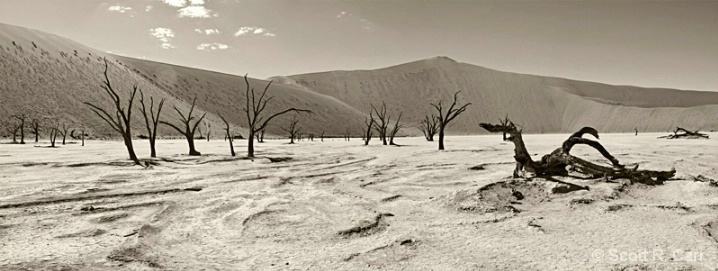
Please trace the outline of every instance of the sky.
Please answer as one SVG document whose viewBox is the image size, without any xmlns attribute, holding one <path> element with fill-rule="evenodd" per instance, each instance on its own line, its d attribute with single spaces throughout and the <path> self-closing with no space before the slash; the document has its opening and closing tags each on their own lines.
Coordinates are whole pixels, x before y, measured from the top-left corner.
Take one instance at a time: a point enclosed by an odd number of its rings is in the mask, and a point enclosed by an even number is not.
<svg viewBox="0 0 718 271">
<path fill-rule="evenodd" d="M 504 71 L 550 76 L 620 85 L 718 91 L 718 1 L 649 1 L 599 1 L 457 1 L 365 0 L 357 1 L 253 0 L 0 0 L 0 22 L 40 30 L 69 38 L 99 50 L 121 55 L 233 74 L 246 74 L 258 78 L 336 70 L 375 69 L 438 56 L 447 56 L 457 61 Z"/>
</svg>

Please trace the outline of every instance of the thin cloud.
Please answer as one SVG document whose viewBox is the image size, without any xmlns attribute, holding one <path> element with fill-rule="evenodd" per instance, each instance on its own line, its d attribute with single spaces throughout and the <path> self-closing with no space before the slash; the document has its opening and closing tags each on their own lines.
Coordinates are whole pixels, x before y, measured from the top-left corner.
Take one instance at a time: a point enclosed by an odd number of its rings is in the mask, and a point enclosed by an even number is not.
<svg viewBox="0 0 718 271">
<path fill-rule="evenodd" d="M 158 40 L 162 42 L 161 47 L 165 49 L 170 49 L 175 48 L 175 46 L 171 44 L 171 40 L 175 37 L 173 30 L 168 28 L 159 27 L 157 28 L 149 29 L 151 35 L 158 39 Z"/>
<path fill-rule="evenodd" d="M 204 5 L 205 3 L 205 1 L 203 0 L 188 0 L 190 1 L 190 5 Z"/>
<path fill-rule="evenodd" d="M 336 14 L 336 18 L 340 18 L 345 16 L 346 14 L 347 16 L 347 12 L 343 11 L 341 12 L 337 15 Z"/>
<path fill-rule="evenodd" d="M 212 35 L 218 34 L 221 32 L 217 29 L 207 29 L 203 30 L 198 28 L 199 29 L 195 29 L 194 31 L 201 34 Z"/>
<path fill-rule="evenodd" d="M 194 6 L 189 6 L 182 8 L 178 10 L 178 17 L 199 18 L 207 18 L 218 17 L 218 14 L 215 12 L 202 6 L 198 6 L 192 5 Z"/>
<path fill-rule="evenodd" d="M 187 3 L 187 1 L 185 0 L 160 0 L 164 3 L 171 6 L 176 7 L 184 7 Z"/>
<path fill-rule="evenodd" d="M 145 7 L 145 11 L 148 12 L 152 10 L 153 6 L 152 5 L 148 5 Z"/>
<path fill-rule="evenodd" d="M 224 50 L 229 48 L 229 46 L 225 44 L 217 43 L 201 43 L 203 44 L 199 44 L 196 48 L 198 50 L 208 51 L 211 50 Z"/>
<path fill-rule="evenodd" d="M 259 35 L 271 37 L 276 37 L 276 34 L 270 32 L 269 33 L 267 29 L 259 27 L 241 27 L 238 31 L 233 34 L 236 36 L 252 36 Z"/>
<path fill-rule="evenodd" d="M 124 13 L 133 9 L 131 7 L 127 7 L 118 5 L 113 5 L 115 6 L 111 6 L 106 10 L 114 12 Z"/>
</svg>

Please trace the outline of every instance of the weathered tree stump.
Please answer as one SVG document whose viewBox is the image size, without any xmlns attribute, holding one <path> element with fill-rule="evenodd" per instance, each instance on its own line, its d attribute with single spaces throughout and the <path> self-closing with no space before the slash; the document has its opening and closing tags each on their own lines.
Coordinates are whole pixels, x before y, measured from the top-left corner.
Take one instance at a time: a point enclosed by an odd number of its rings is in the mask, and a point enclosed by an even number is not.
<svg viewBox="0 0 718 271">
<path fill-rule="evenodd" d="M 549 154 L 543 156 L 540 161 L 533 161 L 523 141 L 521 133 L 511 121 L 504 125 L 496 125 L 485 123 L 479 124 L 483 128 L 493 133 L 504 132 L 509 134 L 508 140 L 515 144 L 515 153 L 516 167 L 513 173 L 514 178 L 526 176 L 526 172 L 534 174 L 538 177 L 569 176 L 569 171 L 581 173 L 596 178 L 616 179 L 625 178 L 632 181 L 652 185 L 661 184 L 666 180 L 674 176 L 676 171 L 674 167 L 669 171 L 638 170 L 638 163 L 629 168 L 622 164 L 603 147 L 599 142 L 582 137 L 587 133 L 598 139 L 598 133 L 594 128 L 585 127 L 573 134 L 558 148 Z M 597 165 L 569 154 L 571 150 L 577 144 L 587 145 L 597 150 L 607 159 L 611 162 L 612 166 Z"/>
<path fill-rule="evenodd" d="M 674 130 L 674 134 L 665 136 L 657 137 L 660 138 L 675 139 L 679 138 L 694 139 L 707 139 L 710 137 L 706 134 L 701 133 L 697 130 L 698 131 L 689 131 L 683 128 L 679 127 L 678 127 Z"/>
</svg>

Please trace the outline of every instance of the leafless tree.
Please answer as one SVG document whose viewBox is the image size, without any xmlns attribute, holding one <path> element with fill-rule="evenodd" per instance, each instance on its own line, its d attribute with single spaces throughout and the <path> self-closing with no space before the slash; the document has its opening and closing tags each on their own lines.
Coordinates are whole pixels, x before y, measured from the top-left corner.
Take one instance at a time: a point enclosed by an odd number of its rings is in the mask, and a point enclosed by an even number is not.
<svg viewBox="0 0 718 271">
<path fill-rule="evenodd" d="M 62 130 L 61 128 L 60 132 L 62 136 L 62 145 L 65 145 L 66 143 L 67 132 L 71 128 L 65 124 L 67 123 L 63 123 L 62 126 Z"/>
<path fill-rule="evenodd" d="M 81 134 L 78 136 L 75 135 L 75 133 L 76 129 L 72 129 L 70 134 L 71 138 L 76 139 L 74 140 L 80 139 L 82 142 L 82 146 L 86 145 L 84 143 L 85 132 L 84 128 L 80 128 Z"/>
<path fill-rule="evenodd" d="M 439 118 L 432 114 L 429 116 L 427 115 L 421 122 L 418 128 L 421 130 L 425 137 L 427 141 L 433 141 L 434 136 L 437 132 L 439 128 L 439 123 L 438 119 Z"/>
<path fill-rule="evenodd" d="M 462 91 L 458 91 L 454 94 L 452 103 L 445 113 L 441 100 L 438 104 L 431 104 L 437 111 L 439 115 L 438 117 L 439 125 L 439 150 L 444 150 L 444 141 L 445 129 L 451 121 L 466 110 L 467 106 L 471 105 L 471 103 L 468 103 L 462 106 L 457 106 L 458 98 L 458 94 Z"/>
<path fill-rule="evenodd" d="M 368 145 L 370 141 L 372 136 L 372 132 L 375 121 L 373 114 L 373 110 L 371 113 L 370 111 L 370 118 L 367 119 L 365 116 L 365 118 L 366 132 L 365 130 L 364 137 L 363 135 L 365 145 Z"/>
<path fill-rule="evenodd" d="M 59 125 L 56 121 L 53 125 L 51 125 L 49 138 L 50 138 L 51 147 L 55 147 L 56 140 L 59 130 Z"/>
<path fill-rule="evenodd" d="M 271 120 L 278 116 L 291 112 L 306 112 L 311 113 L 311 111 L 302 109 L 290 108 L 271 115 L 265 119 L 262 115 L 269 101 L 271 101 L 273 97 L 266 97 L 266 93 L 272 83 L 272 80 L 267 84 L 257 100 L 254 89 L 250 87 L 249 81 L 247 75 L 245 75 L 244 80 L 246 84 L 246 107 L 242 109 L 245 111 L 247 117 L 249 133 L 248 142 L 248 157 L 254 157 L 254 140 L 252 140 L 257 132 L 262 131 L 268 124 Z"/>
<path fill-rule="evenodd" d="M 33 134 L 35 139 L 35 143 L 37 143 L 39 141 L 39 137 L 40 131 L 39 133 L 40 125 L 40 120 L 36 118 L 33 118 L 31 122 L 31 131 Z"/>
<path fill-rule="evenodd" d="M 258 143 L 264 143 L 264 137 L 266 129 L 266 126 L 265 129 L 263 129 L 258 132 L 257 131 L 256 138 Z"/>
<path fill-rule="evenodd" d="M 189 155 L 194 156 L 198 156 L 202 154 L 200 152 L 196 151 L 194 143 L 194 135 L 199 125 L 205 117 L 206 113 L 202 114 L 192 125 L 192 120 L 196 119 L 193 113 L 195 108 L 196 100 L 196 96 L 192 103 L 189 111 L 187 115 L 183 114 L 175 105 L 173 108 L 179 115 L 183 125 L 184 125 L 184 130 L 175 125 L 171 123 L 164 121 L 159 122 L 166 125 L 174 129 L 186 137 L 188 143 L 189 149 Z"/>
<path fill-rule="evenodd" d="M 324 142 L 324 136 L 325 132 L 323 130 L 320 136 L 321 142 Z"/>
<path fill-rule="evenodd" d="M 390 118 L 387 114 L 386 104 L 382 102 L 382 106 L 379 110 L 373 105 L 371 105 L 373 111 L 377 116 L 377 120 L 374 121 L 374 126 L 377 131 L 379 135 L 380 141 L 382 139 L 383 145 L 387 145 L 387 130 L 390 123 Z"/>
<path fill-rule="evenodd" d="M 224 117 L 220 115 L 221 120 L 223 121 L 225 125 L 225 129 L 226 133 L 225 138 L 228 138 L 229 142 L 230 152 L 231 152 L 231 156 L 236 156 L 236 154 L 233 145 L 233 140 L 231 132 L 229 123 L 228 122 Z"/>
<path fill-rule="evenodd" d="M 27 117 L 25 114 L 21 114 L 12 116 L 20 121 L 19 127 L 20 135 L 20 140 L 19 144 L 25 144 L 24 139 L 24 130 L 25 122 Z M 15 143 L 15 138 L 14 141 Z"/>
<path fill-rule="evenodd" d="M 19 125 L 10 124 L 10 126 L 6 126 L 7 131 L 12 134 L 13 140 L 12 142 L 14 143 L 18 143 L 17 140 L 17 134 L 20 128 Z"/>
<path fill-rule="evenodd" d="M 299 121 L 296 114 L 295 114 L 289 125 L 288 129 L 282 128 L 285 132 L 289 133 L 290 141 L 289 145 L 290 144 L 294 144 L 295 142 L 294 143 L 295 138 L 301 139 L 301 128 L 297 127 L 298 121 Z"/>
<path fill-rule="evenodd" d="M 400 124 L 401 117 L 403 112 L 400 112 L 400 113 L 396 121 L 394 126 L 389 132 L 390 141 L 389 144 L 392 145 L 396 145 L 393 141 L 396 135 L 402 127 L 404 126 Z"/>
<path fill-rule="evenodd" d="M 503 119 L 499 119 L 499 121 L 500 125 L 504 125 L 504 126 L 508 125 L 511 121 L 510 121 L 507 113 L 506 115 Z M 507 141 L 507 133 L 505 132 L 502 133 L 503 137 L 503 141 Z"/>
<path fill-rule="evenodd" d="M 150 97 L 149 115 L 148 113 L 143 93 L 140 89 L 140 96 L 141 108 L 145 122 L 148 134 L 148 138 L 150 145 L 151 152 L 150 157 L 156 157 L 156 150 L 155 146 L 157 134 L 157 129 L 159 125 L 161 113 L 165 99 L 161 98 L 155 115 L 154 105 L 154 101 L 153 97 Z"/>
<path fill-rule="evenodd" d="M 205 124 L 206 138 L 207 142 L 210 142 L 211 132 L 211 124 L 206 120 L 205 119 Z"/>
<path fill-rule="evenodd" d="M 111 114 L 106 110 L 96 105 L 89 102 L 83 102 L 87 105 L 90 106 L 92 111 L 95 113 L 123 137 L 124 142 L 129 154 L 130 159 L 137 165 L 141 165 L 141 164 L 134 151 L 132 143 L 131 121 L 132 105 L 135 96 L 138 89 L 136 85 L 133 88 L 126 110 L 122 107 L 119 95 L 117 93 L 112 87 L 108 75 L 108 62 L 106 58 L 103 58 L 105 64 L 104 75 L 105 82 L 104 80 L 102 87 L 114 103 L 114 114 Z"/>
</svg>

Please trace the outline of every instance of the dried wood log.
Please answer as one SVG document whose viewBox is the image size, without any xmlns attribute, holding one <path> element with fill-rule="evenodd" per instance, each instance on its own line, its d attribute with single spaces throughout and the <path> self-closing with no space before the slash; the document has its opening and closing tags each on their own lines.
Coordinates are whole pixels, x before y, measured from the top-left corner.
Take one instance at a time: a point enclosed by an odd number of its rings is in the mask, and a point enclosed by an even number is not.
<svg viewBox="0 0 718 271">
<path fill-rule="evenodd" d="M 694 139 L 707 139 L 710 137 L 706 134 L 701 133 L 697 130 L 698 131 L 690 131 L 680 127 L 678 127 L 674 130 L 674 134 L 665 136 L 657 137 L 660 138 L 675 139 L 679 138 Z"/>
<path fill-rule="evenodd" d="M 506 125 L 497 125 L 485 123 L 479 125 L 488 131 L 496 133 L 505 132 L 509 135 L 508 140 L 515 144 L 515 153 L 516 167 L 513 173 L 514 178 L 526 176 L 526 172 L 531 173 L 538 177 L 569 176 L 569 168 L 574 172 L 578 172 L 596 178 L 603 177 L 607 179 L 614 179 L 625 178 L 632 181 L 651 185 L 660 184 L 675 175 L 675 167 L 668 171 L 638 170 L 638 164 L 628 167 L 622 164 L 603 147 L 599 142 L 582 137 L 587 134 L 599 139 L 598 133 L 594 128 L 585 127 L 570 136 L 563 143 L 561 147 L 542 157 L 540 161 L 533 161 L 523 141 L 521 132 L 513 122 L 509 121 Z M 610 162 L 611 166 L 598 165 L 571 155 L 570 151 L 577 144 L 587 145 L 597 150 Z"/>
</svg>

